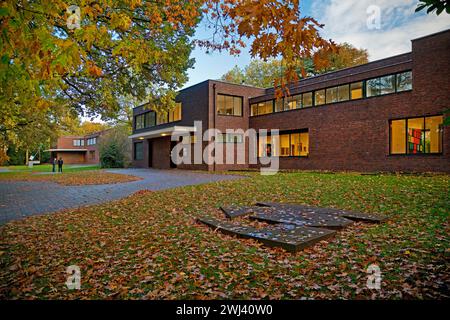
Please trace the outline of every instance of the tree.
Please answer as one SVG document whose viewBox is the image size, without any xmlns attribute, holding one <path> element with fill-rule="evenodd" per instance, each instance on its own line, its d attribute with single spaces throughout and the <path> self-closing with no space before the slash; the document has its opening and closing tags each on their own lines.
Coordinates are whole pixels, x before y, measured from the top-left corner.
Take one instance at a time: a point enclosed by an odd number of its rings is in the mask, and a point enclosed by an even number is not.
<svg viewBox="0 0 450 320">
<path fill-rule="evenodd" d="M 225 81 L 240 84 L 245 84 L 265 88 L 273 86 L 274 80 L 284 76 L 285 72 L 285 67 L 281 60 L 272 59 L 267 61 L 257 60 L 252 60 L 249 65 L 242 69 L 236 66 L 220 78 Z M 300 69 L 305 70 L 306 77 L 320 74 L 358 65 L 363 64 L 368 62 L 368 52 L 364 49 L 358 49 L 347 43 L 337 45 L 337 52 L 329 54 L 320 51 L 316 54 L 322 59 L 327 59 L 329 63 L 322 65 L 321 69 L 314 64 L 314 59 L 310 58 L 302 60 L 297 67 L 298 72 L 301 73 Z"/>
<path fill-rule="evenodd" d="M 426 8 L 427 8 L 427 14 L 431 13 L 435 11 L 436 11 L 436 15 L 440 15 L 445 9 L 446 14 L 450 14 L 450 1 L 448 0 L 421 0 L 418 5 L 415 11 L 418 12 Z"/>
<path fill-rule="evenodd" d="M 127 167 L 131 162 L 131 142 L 128 137 L 130 133 L 130 127 L 123 125 L 119 125 L 109 130 L 99 140 L 99 147 L 100 163 L 103 168 L 118 168 Z"/>
<path fill-rule="evenodd" d="M 175 93 L 187 80 L 187 71 L 193 64 L 190 54 L 195 45 L 211 50 L 226 50 L 231 54 L 238 54 L 249 43 L 251 56 L 265 60 L 282 56 L 284 75 L 276 84 L 282 90 L 288 82 L 298 79 L 298 63 L 301 59 L 313 57 L 319 50 L 332 53 L 335 45 L 318 34 L 322 26 L 314 18 L 301 16 L 299 0 L 198 0 L 184 1 L 172 0 L 156 1 L 134 0 L 86 0 L 74 1 L 80 5 L 80 10 L 67 6 L 66 1 L 60 0 L 46 1 L 42 0 L 30 1 L 5 0 L 0 3 L 0 24 L 2 28 L 0 35 L 0 130 L 2 147 L 12 139 L 21 140 L 17 128 L 30 126 L 37 121 L 35 114 L 42 115 L 40 121 L 50 118 L 51 123 L 58 124 L 60 114 L 55 114 L 55 109 L 63 108 L 66 113 L 73 111 L 82 116 L 101 116 L 103 120 L 114 119 L 124 108 L 123 102 L 130 96 L 136 101 L 147 102 L 156 110 L 173 108 Z M 201 20 L 211 29 L 212 37 L 206 40 L 194 38 L 194 30 Z"/>
</svg>

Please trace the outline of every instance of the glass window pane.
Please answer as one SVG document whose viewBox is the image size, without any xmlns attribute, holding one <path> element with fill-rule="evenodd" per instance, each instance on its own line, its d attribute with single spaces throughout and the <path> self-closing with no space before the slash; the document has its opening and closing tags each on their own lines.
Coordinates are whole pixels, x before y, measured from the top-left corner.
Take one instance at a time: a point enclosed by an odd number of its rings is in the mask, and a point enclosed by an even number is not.
<svg viewBox="0 0 450 320">
<path fill-rule="evenodd" d="M 147 112 L 145 115 L 145 127 L 150 127 L 155 125 L 155 113 L 153 112 Z"/>
<path fill-rule="evenodd" d="M 301 95 L 295 95 L 297 96 L 292 96 L 285 98 L 285 110 L 291 110 L 295 109 L 300 108 L 299 102 L 300 104 L 301 102 Z"/>
<path fill-rule="evenodd" d="M 278 112 L 283 111 L 283 98 L 279 98 L 281 99 L 275 99 L 275 112 Z"/>
<path fill-rule="evenodd" d="M 143 142 L 137 142 L 139 143 L 135 143 L 135 148 L 134 159 L 137 160 L 143 160 Z"/>
<path fill-rule="evenodd" d="M 258 104 L 252 104 L 250 108 L 251 110 L 251 116 L 254 116 L 258 115 Z"/>
<path fill-rule="evenodd" d="M 330 88 L 326 89 L 326 103 L 333 103 L 338 101 L 338 88 L 336 87 L 332 87 L 334 88 Z"/>
<path fill-rule="evenodd" d="M 312 96 L 313 98 L 312 92 L 308 92 L 303 94 L 302 95 L 302 106 L 303 108 L 307 107 L 311 107 L 313 105 L 313 101 Z"/>
<path fill-rule="evenodd" d="M 379 81 L 380 87 L 380 94 L 384 95 L 385 94 L 395 93 L 395 75 L 391 75 L 389 76 L 381 77 Z"/>
<path fill-rule="evenodd" d="M 157 125 L 164 124 L 168 122 L 168 114 L 169 113 L 161 111 L 163 112 L 157 113 Z"/>
<path fill-rule="evenodd" d="M 174 112 L 174 121 L 178 121 L 181 120 L 182 116 L 182 104 L 180 103 L 176 103 L 176 106 Z"/>
<path fill-rule="evenodd" d="M 233 115 L 238 116 L 242 116 L 242 106 L 243 98 L 241 97 L 233 97 L 233 104 L 234 108 Z"/>
<path fill-rule="evenodd" d="M 395 120 L 391 121 L 391 126 L 390 149 L 390 153 L 393 154 L 405 154 L 406 152 L 406 121 L 404 120 Z"/>
<path fill-rule="evenodd" d="M 370 97 L 380 95 L 380 89 L 379 78 L 375 78 L 377 79 L 371 79 L 366 81 L 366 91 L 367 97 Z"/>
<path fill-rule="evenodd" d="M 355 82 L 350 85 L 351 97 L 352 100 L 357 99 L 361 99 L 363 96 L 363 82 Z"/>
<path fill-rule="evenodd" d="M 218 114 L 226 114 L 225 107 L 225 96 L 221 95 L 217 95 L 217 110 Z"/>
<path fill-rule="evenodd" d="M 443 116 L 436 116 L 432 117 L 425 117 L 425 135 L 424 139 L 425 147 L 425 153 L 442 153 L 442 145 L 443 123 Z"/>
<path fill-rule="evenodd" d="M 270 157 L 272 154 L 272 150 L 270 137 L 268 136 L 259 136 L 258 139 L 258 156 L 261 157 Z"/>
<path fill-rule="evenodd" d="M 280 135 L 280 156 L 289 156 L 290 154 L 289 135 L 290 134 L 282 134 L 284 135 Z"/>
<path fill-rule="evenodd" d="M 299 147 L 301 151 L 300 152 L 300 156 L 308 156 L 309 152 L 309 133 L 307 132 L 303 133 L 300 133 L 300 143 Z"/>
<path fill-rule="evenodd" d="M 258 114 L 265 114 L 272 113 L 273 111 L 273 100 L 268 100 L 270 101 L 263 102 L 259 104 L 258 110 Z"/>
<path fill-rule="evenodd" d="M 300 138 L 300 133 L 293 133 L 295 134 L 291 134 L 291 155 L 294 156 L 300 156 L 302 150 Z"/>
<path fill-rule="evenodd" d="M 349 100 L 349 85 L 347 84 L 348 85 L 343 85 L 338 87 L 338 101 L 345 101 Z"/>
<path fill-rule="evenodd" d="M 398 74 L 397 75 L 396 83 L 397 87 L 397 92 L 407 91 L 408 90 L 412 90 L 412 72 L 410 71 Z"/>
<path fill-rule="evenodd" d="M 415 118 L 411 119 L 408 119 L 407 123 L 408 127 L 408 136 L 407 140 L 408 142 L 408 146 L 407 150 L 409 154 L 417 154 L 424 153 L 424 140 L 423 142 L 424 134 L 424 118 Z"/>
<path fill-rule="evenodd" d="M 315 91 L 315 106 L 321 105 L 325 104 L 325 91 L 324 89 L 322 90 Z"/>
</svg>

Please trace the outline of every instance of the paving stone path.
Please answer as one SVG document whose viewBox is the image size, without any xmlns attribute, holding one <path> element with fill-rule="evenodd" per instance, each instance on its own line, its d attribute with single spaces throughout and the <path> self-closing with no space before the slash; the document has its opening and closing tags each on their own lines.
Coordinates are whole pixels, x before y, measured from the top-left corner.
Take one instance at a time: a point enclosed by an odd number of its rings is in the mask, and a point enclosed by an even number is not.
<svg viewBox="0 0 450 320">
<path fill-rule="evenodd" d="M 22 181 L 0 182 L 0 225 L 12 220 L 20 219 L 28 216 L 58 211 L 64 209 L 75 208 L 86 205 L 102 203 L 122 198 L 140 190 L 160 190 L 189 185 L 194 185 L 225 180 L 239 179 L 244 177 L 233 175 L 225 175 L 201 173 L 182 170 L 131 169 L 115 169 L 106 171 L 141 177 L 143 180 L 117 184 L 76 186 L 64 186 L 50 182 L 28 182 Z"/>
</svg>

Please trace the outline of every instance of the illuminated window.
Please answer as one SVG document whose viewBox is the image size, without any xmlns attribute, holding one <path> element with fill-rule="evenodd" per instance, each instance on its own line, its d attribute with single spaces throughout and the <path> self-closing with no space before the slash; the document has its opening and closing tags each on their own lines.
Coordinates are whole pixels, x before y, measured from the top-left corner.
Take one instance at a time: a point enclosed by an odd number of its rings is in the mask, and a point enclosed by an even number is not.
<svg viewBox="0 0 450 320">
<path fill-rule="evenodd" d="M 363 98 L 363 82 L 361 81 L 362 82 L 357 82 L 350 84 L 351 98 L 352 100 L 359 99 Z"/>
<path fill-rule="evenodd" d="M 390 153 L 393 154 L 404 154 L 406 149 L 406 122 L 403 118 L 403 120 L 395 120 L 391 121 L 391 132 Z"/>
<path fill-rule="evenodd" d="M 251 108 L 251 116 L 255 116 L 258 115 L 258 104 L 252 104 L 250 108 Z"/>
<path fill-rule="evenodd" d="M 289 156 L 290 154 L 290 135 L 288 134 L 283 134 L 281 135 L 280 136 L 280 156 Z"/>
<path fill-rule="evenodd" d="M 415 118 L 396 120 L 392 120 L 390 124 L 390 146 L 390 154 L 417 154 L 442 153 L 442 148 L 443 116 L 433 116 L 431 117 L 425 117 Z"/>
<path fill-rule="evenodd" d="M 181 103 L 176 103 L 175 107 L 174 109 L 169 111 L 169 122 L 172 122 L 181 120 L 181 118 L 182 108 Z"/>
<path fill-rule="evenodd" d="M 279 135 L 270 137 L 259 137 L 258 142 L 258 157 L 269 156 L 269 151 L 272 156 L 288 157 L 290 156 L 297 157 L 304 156 L 308 156 L 309 150 L 309 136 L 308 132 L 295 133 L 283 133 Z"/>
<path fill-rule="evenodd" d="M 219 115 L 223 115 L 242 116 L 243 97 L 218 94 L 217 97 L 217 112 Z"/>
<path fill-rule="evenodd" d="M 315 91 L 315 101 L 314 105 L 317 106 L 325 104 L 325 89 L 321 90 Z"/>
</svg>

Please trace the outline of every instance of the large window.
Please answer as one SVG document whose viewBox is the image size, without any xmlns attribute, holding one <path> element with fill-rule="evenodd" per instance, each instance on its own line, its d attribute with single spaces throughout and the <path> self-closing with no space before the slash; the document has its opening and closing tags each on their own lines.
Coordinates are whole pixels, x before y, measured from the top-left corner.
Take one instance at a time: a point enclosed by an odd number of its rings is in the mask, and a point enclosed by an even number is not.
<svg viewBox="0 0 450 320">
<path fill-rule="evenodd" d="M 396 75 L 391 75 L 382 77 L 378 78 L 372 79 L 366 81 L 366 93 L 367 97 L 369 97 L 388 94 L 393 93 L 396 91 Z"/>
<path fill-rule="evenodd" d="M 87 145 L 89 146 L 91 145 L 95 145 L 96 143 L 97 138 L 95 137 L 91 138 L 88 138 L 87 141 Z"/>
<path fill-rule="evenodd" d="M 134 145 L 134 160 L 143 160 L 144 158 L 143 146 L 144 146 L 143 142 L 136 142 Z"/>
<path fill-rule="evenodd" d="M 219 115 L 223 115 L 242 116 L 243 101 L 243 97 L 226 95 L 218 94 L 217 97 L 217 112 Z"/>
<path fill-rule="evenodd" d="M 84 146 L 84 139 L 74 139 L 73 142 L 73 146 L 78 146 L 76 147 L 83 146 Z"/>
<path fill-rule="evenodd" d="M 295 157 L 308 156 L 309 150 L 309 136 L 308 132 L 296 132 L 292 133 L 282 133 L 278 136 L 260 136 L 258 139 L 258 156 L 261 157 L 271 156 L 288 157 Z"/>
<path fill-rule="evenodd" d="M 168 113 L 166 112 L 159 112 L 161 113 L 157 113 L 156 118 L 156 125 L 158 125 L 168 123 Z"/>
<path fill-rule="evenodd" d="M 441 114 L 440 116 L 424 117 L 395 120 L 390 121 L 390 154 L 419 154 L 442 153 L 443 128 L 443 117 Z"/>
<path fill-rule="evenodd" d="M 273 112 L 273 100 L 267 100 L 269 101 L 261 102 L 256 104 L 252 104 L 251 109 L 251 114 L 252 116 L 268 114 Z"/>
<path fill-rule="evenodd" d="M 296 95 L 285 98 L 285 110 L 291 110 L 298 109 L 302 107 L 302 95 L 300 94 L 301 95 Z"/>
</svg>

